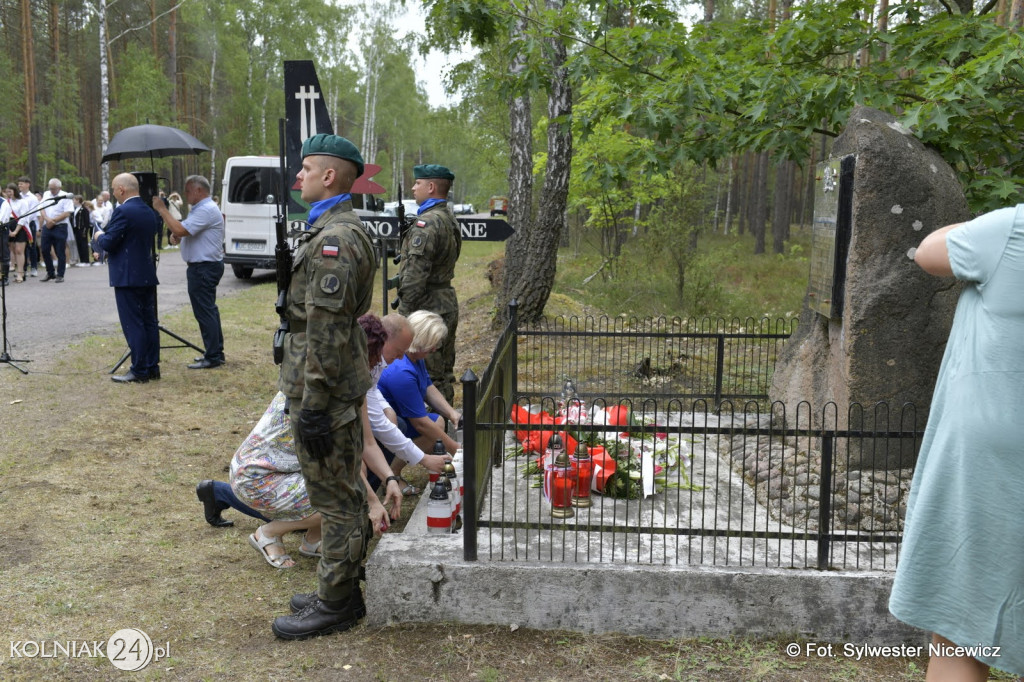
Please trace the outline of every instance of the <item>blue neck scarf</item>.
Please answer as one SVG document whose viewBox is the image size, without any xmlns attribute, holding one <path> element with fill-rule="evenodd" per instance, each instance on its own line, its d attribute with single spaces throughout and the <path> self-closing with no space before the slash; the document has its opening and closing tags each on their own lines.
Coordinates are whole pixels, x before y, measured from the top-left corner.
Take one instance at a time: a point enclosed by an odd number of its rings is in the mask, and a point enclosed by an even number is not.
<svg viewBox="0 0 1024 682">
<path fill-rule="evenodd" d="M 313 225 L 321 215 L 337 204 L 346 201 L 351 200 L 351 193 L 343 193 L 343 194 L 312 203 L 309 213 L 308 220 L 309 225 Z"/>
<path fill-rule="evenodd" d="M 446 199 L 433 198 L 429 198 L 422 203 L 417 211 L 417 215 L 423 214 L 426 211 L 436 205 L 441 204 L 446 202 Z"/>
</svg>

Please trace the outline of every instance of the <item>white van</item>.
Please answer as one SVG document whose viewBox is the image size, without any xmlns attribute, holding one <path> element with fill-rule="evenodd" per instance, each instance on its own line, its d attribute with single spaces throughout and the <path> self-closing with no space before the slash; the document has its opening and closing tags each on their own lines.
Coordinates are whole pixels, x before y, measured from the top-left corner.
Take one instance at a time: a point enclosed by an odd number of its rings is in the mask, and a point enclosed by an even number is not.
<svg viewBox="0 0 1024 682">
<path fill-rule="evenodd" d="M 221 196 L 221 208 L 224 218 L 224 262 L 231 265 L 235 277 L 247 279 L 252 276 L 254 269 L 275 269 L 275 262 L 277 197 L 281 187 L 279 158 L 270 156 L 241 156 L 229 158 L 226 163 Z"/>
<path fill-rule="evenodd" d="M 224 219 L 224 262 L 230 265 L 235 277 L 248 280 L 256 269 L 276 270 L 275 258 L 277 201 L 281 186 L 279 156 L 238 156 L 229 158 L 226 163 L 221 196 L 221 209 Z M 363 195 L 352 195 L 357 213 L 362 216 L 375 216 L 379 213 L 362 210 Z M 288 233 L 306 228 L 305 222 L 298 221 L 288 227 Z"/>
</svg>

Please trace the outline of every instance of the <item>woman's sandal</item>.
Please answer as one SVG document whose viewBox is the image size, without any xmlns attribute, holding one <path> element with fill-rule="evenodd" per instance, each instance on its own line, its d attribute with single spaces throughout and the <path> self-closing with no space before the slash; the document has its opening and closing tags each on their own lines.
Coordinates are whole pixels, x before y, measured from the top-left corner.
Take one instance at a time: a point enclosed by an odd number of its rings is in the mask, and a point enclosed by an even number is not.
<svg viewBox="0 0 1024 682">
<path fill-rule="evenodd" d="M 304 534 L 299 551 L 300 555 L 313 558 L 321 558 L 321 548 L 322 540 L 314 543 L 309 543 Z"/>
<path fill-rule="evenodd" d="M 276 568 L 281 569 L 293 567 L 294 563 L 291 557 L 287 554 L 283 554 L 276 556 L 270 555 L 266 550 L 267 546 L 277 545 L 284 549 L 280 536 L 270 536 L 264 537 L 261 533 L 259 527 L 255 532 L 248 537 L 249 544 L 260 553 L 267 563 Z M 289 565 L 285 565 L 289 562 L 293 562 Z"/>
</svg>

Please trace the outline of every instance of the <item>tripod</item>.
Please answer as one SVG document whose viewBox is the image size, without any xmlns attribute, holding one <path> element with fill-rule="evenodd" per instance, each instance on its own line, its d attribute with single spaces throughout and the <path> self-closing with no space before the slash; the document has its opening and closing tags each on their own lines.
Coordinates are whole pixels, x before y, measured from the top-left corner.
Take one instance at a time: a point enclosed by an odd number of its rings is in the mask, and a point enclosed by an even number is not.
<svg viewBox="0 0 1024 682">
<path fill-rule="evenodd" d="M 182 345 L 160 346 L 161 349 L 170 348 L 184 348 L 189 347 L 203 354 L 203 349 L 190 342 L 159 324 L 158 321 L 158 331 L 164 333 L 177 341 Z M 109 373 L 114 374 L 132 354 L 130 349 L 123 354 L 118 362 L 113 367 Z M 154 242 L 153 260 L 155 270 L 158 266 L 159 262 L 159 256 L 156 251 Z M 158 305 L 158 296 L 156 296 L 154 303 L 156 310 L 158 320 L 159 320 Z"/>
<path fill-rule="evenodd" d="M 7 322 L 6 291 L 10 262 L 9 239 L 9 229 L 17 221 L 11 221 L 0 226 L 0 331 L 2 342 L 0 349 L 0 363 L 9 365 L 27 375 L 28 371 L 15 363 L 31 362 L 26 359 L 13 359 L 8 351 L 9 345 L 7 337 Z"/>
</svg>

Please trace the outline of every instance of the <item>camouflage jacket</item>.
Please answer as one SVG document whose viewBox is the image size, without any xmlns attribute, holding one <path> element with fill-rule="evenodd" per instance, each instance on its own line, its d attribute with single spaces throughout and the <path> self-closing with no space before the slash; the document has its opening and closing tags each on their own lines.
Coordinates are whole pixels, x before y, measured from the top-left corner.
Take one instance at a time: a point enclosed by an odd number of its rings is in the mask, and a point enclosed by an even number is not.
<svg viewBox="0 0 1024 682">
<path fill-rule="evenodd" d="M 398 293 L 401 300 L 400 310 L 404 315 L 422 309 L 433 309 L 428 303 L 432 291 L 445 289 L 450 290 L 456 263 L 461 252 L 461 230 L 446 201 L 434 206 L 416 217 L 402 244 L 400 280 Z"/>
<path fill-rule="evenodd" d="M 279 389 L 293 401 L 293 409 L 303 409 L 324 410 L 331 399 L 353 404 L 352 418 L 356 417 L 360 400 L 372 384 L 368 363 L 366 337 L 357 319 L 370 308 L 376 262 L 371 241 L 349 201 L 343 201 L 325 212 L 300 239 L 293 262 L 291 282 L 287 292 L 285 313 L 291 328 L 284 341 L 284 357 L 280 368 Z"/>
</svg>

